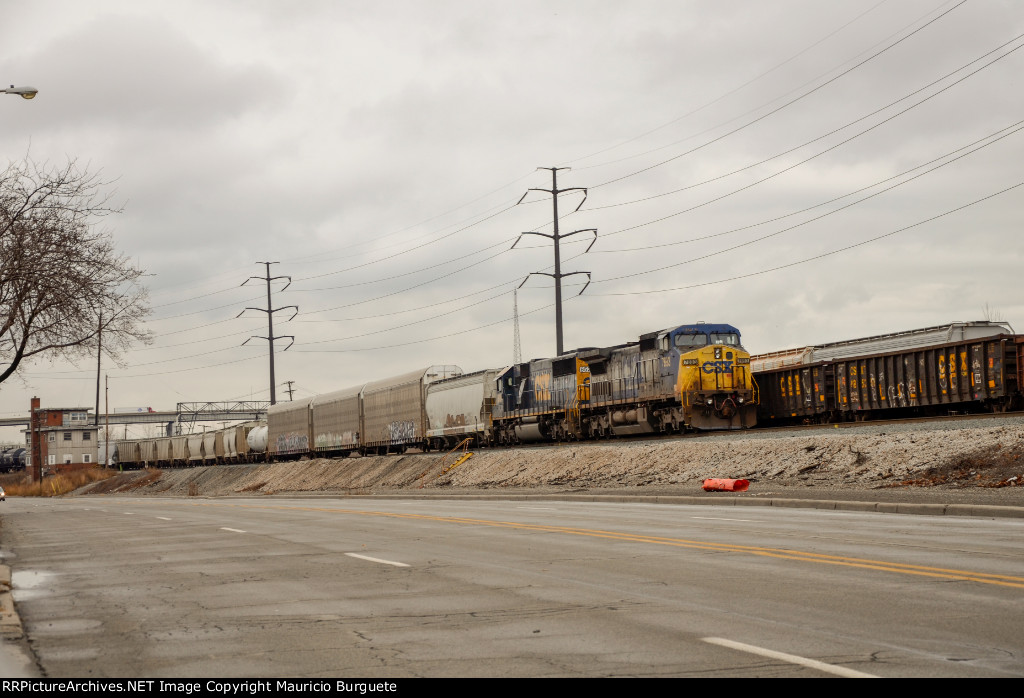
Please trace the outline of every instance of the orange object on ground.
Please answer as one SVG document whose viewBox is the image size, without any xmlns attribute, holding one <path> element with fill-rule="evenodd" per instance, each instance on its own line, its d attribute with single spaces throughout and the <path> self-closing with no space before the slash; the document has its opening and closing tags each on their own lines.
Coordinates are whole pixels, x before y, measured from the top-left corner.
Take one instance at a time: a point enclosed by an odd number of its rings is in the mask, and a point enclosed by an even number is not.
<svg viewBox="0 0 1024 698">
<path fill-rule="evenodd" d="M 742 479 L 706 479 L 703 483 L 703 490 L 708 491 L 737 491 L 735 492 L 746 491 L 749 487 L 749 481 Z"/>
</svg>

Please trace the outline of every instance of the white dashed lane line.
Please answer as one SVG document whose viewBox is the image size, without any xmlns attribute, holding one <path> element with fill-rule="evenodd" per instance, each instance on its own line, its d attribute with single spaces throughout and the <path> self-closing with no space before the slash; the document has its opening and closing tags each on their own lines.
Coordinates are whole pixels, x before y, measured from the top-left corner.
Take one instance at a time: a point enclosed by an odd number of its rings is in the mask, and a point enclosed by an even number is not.
<svg viewBox="0 0 1024 698">
<path fill-rule="evenodd" d="M 798 656 L 775 651 L 722 638 L 709 637 L 701 639 L 705 642 L 744 652 L 799 665 L 847 678 L 879 678 L 878 676 Z"/>
<path fill-rule="evenodd" d="M 173 519 L 166 517 L 158 516 L 155 518 L 162 520 L 169 521 Z"/>
<path fill-rule="evenodd" d="M 227 527 L 221 527 L 221 531 L 222 530 L 239 533 L 246 533 L 246 531 Z"/>
<path fill-rule="evenodd" d="M 737 522 L 752 522 L 752 520 L 736 519 L 732 518 L 712 517 L 705 517 L 693 516 L 695 517 L 689 517 L 693 519 L 710 520 L 730 521 Z"/>
<path fill-rule="evenodd" d="M 376 558 L 353 553 L 345 553 L 345 555 L 351 557 L 373 562 L 390 565 L 398 567 L 409 567 L 409 565 L 404 563 Z"/>
</svg>

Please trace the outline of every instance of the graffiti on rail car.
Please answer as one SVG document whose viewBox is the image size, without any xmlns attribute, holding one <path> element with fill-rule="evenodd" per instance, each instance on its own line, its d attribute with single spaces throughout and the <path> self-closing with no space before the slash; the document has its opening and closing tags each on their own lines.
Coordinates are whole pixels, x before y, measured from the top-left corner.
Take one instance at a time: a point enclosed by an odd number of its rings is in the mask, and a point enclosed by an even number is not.
<svg viewBox="0 0 1024 698">
<path fill-rule="evenodd" d="M 389 423 L 385 428 L 385 439 L 392 445 L 398 445 L 412 441 L 416 439 L 415 428 L 415 422 L 410 419 L 405 421 L 394 421 Z"/>
<path fill-rule="evenodd" d="M 324 449 L 347 446 L 358 446 L 358 432 L 349 430 L 337 433 L 331 432 L 323 434 L 317 434 L 315 438 L 315 445 L 317 449 Z"/>
<path fill-rule="evenodd" d="M 307 434 L 291 433 L 278 435 L 275 442 L 277 453 L 294 453 L 309 451 L 309 439 Z"/>
</svg>

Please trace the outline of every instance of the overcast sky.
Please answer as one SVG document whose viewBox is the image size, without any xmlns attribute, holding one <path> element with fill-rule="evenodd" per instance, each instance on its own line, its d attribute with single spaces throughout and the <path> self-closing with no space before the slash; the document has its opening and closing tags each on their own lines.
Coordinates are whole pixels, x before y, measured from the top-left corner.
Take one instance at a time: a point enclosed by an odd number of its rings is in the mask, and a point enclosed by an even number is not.
<svg viewBox="0 0 1024 698">
<path fill-rule="evenodd" d="M 275 316 L 274 334 L 295 336 L 276 345 L 277 399 L 287 401 L 286 380 L 298 399 L 434 364 L 458 364 L 465 372 L 512 363 L 514 289 L 532 272 L 552 272 L 551 241 L 530 235 L 509 251 L 519 232 L 552 232 L 551 198 L 528 188 L 551 189 L 550 167 L 559 166 L 558 188 L 586 187 L 587 198 L 576 192 L 560 196 L 560 233 L 596 227 L 599 234 L 578 233 L 562 245 L 562 272 L 591 272 L 591 282 L 582 295 L 583 274 L 564 279 L 565 348 L 634 342 L 641 333 L 698 321 L 733 323 L 752 353 L 982 318 L 986 307 L 1024 332 L 1024 300 L 1021 293 L 1024 156 L 1024 14 L 1015 0 L 670 1 L 251 1 L 42 1 L 4 4 L 2 83 L 38 87 L 37 99 L 0 98 L 0 140 L 5 158 L 64 164 L 69 158 L 101 176 L 124 212 L 104 221 L 120 249 L 148 271 L 154 342 L 106 363 L 112 407 L 174 408 L 178 402 L 269 398 L 267 342 L 246 337 L 267 334 L 266 314 L 242 309 L 267 304 L 262 276 L 265 260 L 293 283 L 275 282 L 274 307 L 298 305 Z M 35 362 L 0 386 L 0 415 L 24 415 L 34 394 L 46 405 L 94 405 L 96 365 Z M 533 275 L 517 295 L 524 358 L 556 353 L 551 277 Z M 0 440 L 21 439 L 15 429 L 0 431 Z"/>
</svg>

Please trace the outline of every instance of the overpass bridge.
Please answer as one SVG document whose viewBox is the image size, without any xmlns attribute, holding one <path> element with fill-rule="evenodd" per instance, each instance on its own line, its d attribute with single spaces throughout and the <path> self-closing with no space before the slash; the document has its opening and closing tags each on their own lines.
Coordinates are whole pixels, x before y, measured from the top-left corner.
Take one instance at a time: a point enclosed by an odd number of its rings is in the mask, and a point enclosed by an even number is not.
<svg viewBox="0 0 1024 698">
<path fill-rule="evenodd" d="M 265 419 L 269 401 L 229 401 L 227 402 L 189 402 L 177 403 L 175 411 L 155 411 L 117 412 L 95 415 L 89 415 L 90 421 L 98 425 L 165 424 L 168 436 L 192 431 L 197 422 L 252 421 Z M 0 427 L 30 427 L 30 414 L 22 417 L 0 418 Z"/>
</svg>

